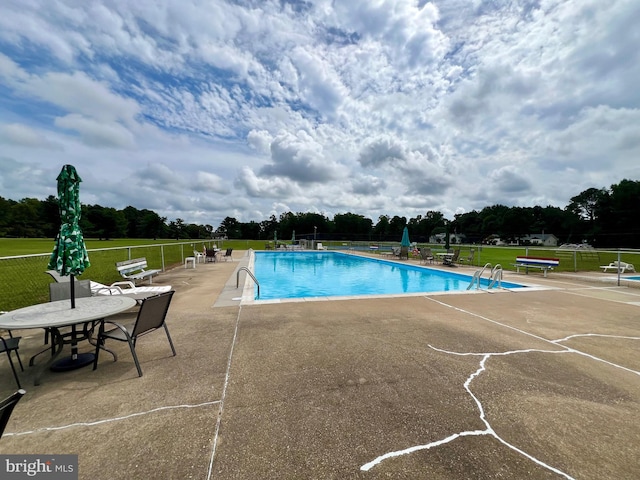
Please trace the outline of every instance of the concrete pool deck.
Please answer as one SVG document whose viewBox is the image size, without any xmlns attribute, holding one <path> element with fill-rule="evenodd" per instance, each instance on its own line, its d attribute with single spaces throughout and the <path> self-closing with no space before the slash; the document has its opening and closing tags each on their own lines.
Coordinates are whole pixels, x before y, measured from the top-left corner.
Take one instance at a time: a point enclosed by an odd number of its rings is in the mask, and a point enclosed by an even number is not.
<svg viewBox="0 0 640 480">
<path fill-rule="evenodd" d="M 234 288 L 243 252 L 233 252 L 236 261 L 197 265 L 196 269 L 175 268 L 157 277 L 153 284 L 171 284 L 176 291 L 167 320 L 178 354 L 174 358 L 162 331 L 140 339 L 137 347 L 144 375 L 139 379 L 126 344 L 109 344 L 120 355 L 117 362 L 102 354 L 98 370 L 87 368 L 65 373 L 45 372 L 40 386 L 33 387 L 33 372 L 27 367 L 21 378 L 28 395 L 19 403 L 0 442 L 1 454 L 79 454 L 79 478 L 93 479 L 184 478 L 204 479 L 557 478 L 637 478 L 640 474 L 637 452 L 640 444 L 640 290 L 603 282 L 613 275 L 531 274 L 505 273 L 505 280 L 538 285 L 537 289 L 515 292 L 451 294 L 240 305 L 241 289 Z M 21 355 L 24 362 L 43 345 L 40 331 L 22 331 Z M 0 386 L 0 398 L 9 395 L 16 388 L 6 360 Z M 472 274 L 474 266 L 457 269 Z"/>
</svg>

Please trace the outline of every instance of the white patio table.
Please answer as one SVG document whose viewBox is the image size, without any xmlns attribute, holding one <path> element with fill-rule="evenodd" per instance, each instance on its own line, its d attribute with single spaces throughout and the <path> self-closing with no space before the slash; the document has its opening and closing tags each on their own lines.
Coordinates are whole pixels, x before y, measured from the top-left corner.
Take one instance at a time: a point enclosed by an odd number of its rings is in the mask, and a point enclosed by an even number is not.
<svg viewBox="0 0 640 480">
<path fill-rule="evenodd" d="M 136 301 L 132 298 L 122 295 L 112 295 L 81 298 L 75 298 L 75 308 L 71 308 L 71 303 L 69 299 L 33 305 L 5 313 L 4 315 L 0 315 L 0 328 L 14 330 L 40 328 L 51 329 L 52 346 L 54 352 L 51 358 L 36 375 L 33 385 L 39 385 L 42 372 L 48 367 L 55 371 L 64 371 L 82 367 L 92 363 L 94 359 L 94 353 L 77 354 L 77 341 L 89 338 L 85 335 L 78 335 L 75 326 L 89 322 L 103 321 L 105 317 L 120 313 L 136 305 Z M 71 343 L 72 357 L 64 358 L 54 364 L 65 343 Z M 71 341 L 64 341 L 69 335 L 59 333 L 59 328 L 72 326 Z"/>
</svg>

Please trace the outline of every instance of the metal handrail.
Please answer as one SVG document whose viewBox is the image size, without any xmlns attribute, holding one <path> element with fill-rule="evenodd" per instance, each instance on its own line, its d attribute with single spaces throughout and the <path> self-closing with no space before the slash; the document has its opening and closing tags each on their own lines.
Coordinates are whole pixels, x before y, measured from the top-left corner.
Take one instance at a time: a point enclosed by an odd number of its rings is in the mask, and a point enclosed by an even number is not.
<svg viewBox="0 0 640 480">
<path fill-rule="evenodd" d="M 258 281 L 251 271 L 246 267 L 243 266 L 238 269 L 237 273 L 236 284 L 236 288 L 240 287 L 239 286 L 239 275 L 241 271 L 246 271 L 252 279 L 253 279 L 257 286 L 258 292 L 257 296 L 259 299 L 260 295 L 260 285 Z"/>
<path fill-rule="evenodd" d="M 491 268 L 491 263 L 486 263 L 482 269 L 476 271 L 473 276 L 472 280 L 470 284 L 467 288 L 467 290 L 470 290 L 473 286 L 475 282 L 476 285 L 476 289 L 480 289 L 480 280 L 483 274 L 487 267 Z"/>
<path fill-rule="evenodd" d="M 490 278 L 489 277 L 490 282 L 488 288 L 489 289 L 493 288 L 497 281 L 497 288 L 502 288 L 501 283 L 503 271 L 501 264 L 496 264 L 492 269 L 491 271 Z"/>
</svg>

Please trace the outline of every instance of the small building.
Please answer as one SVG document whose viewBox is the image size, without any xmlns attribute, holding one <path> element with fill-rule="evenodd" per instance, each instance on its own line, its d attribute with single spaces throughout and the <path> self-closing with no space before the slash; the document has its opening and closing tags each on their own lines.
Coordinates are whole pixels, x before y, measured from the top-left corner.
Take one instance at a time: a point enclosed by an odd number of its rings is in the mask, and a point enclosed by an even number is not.
<svg viewBox="0 0 640 480">
<path fill-rule="evenodd" d="M 519 243 L 522 245 L 530 245 L 552 247 L 558 247 L 558 239 L 555 235 L 551 234 L 546 234 L 542 233 L 540 234 L 530 234 L 523 236 L 519 238 Z"/>
</svg>

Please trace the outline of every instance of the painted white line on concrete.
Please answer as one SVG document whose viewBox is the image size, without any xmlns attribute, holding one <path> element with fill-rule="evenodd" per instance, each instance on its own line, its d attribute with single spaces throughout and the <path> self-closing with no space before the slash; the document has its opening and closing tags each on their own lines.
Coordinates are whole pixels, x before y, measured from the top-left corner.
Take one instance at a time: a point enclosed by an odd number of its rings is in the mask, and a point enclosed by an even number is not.
<svg viewBox="0 0 640 480">
<path fill-rule="evenodd" d="M 10 433 L 4 433 L 3 436 L 19 436 L 44 432 L 49 431 L 65 430 L 71 428 L 91 426 L 99 425 L 118 421 L 127 420 L 136 417 L 150 414 L 165 410 L 169 410 L 191 408 L 199 408 L 214 405 L 220 403 L 220 401 L 212 401 L 198 404 L 188 405 L 190 404 L 158 407 L 147 411 L 134 413 L 119 417 L 116 417 L 89 422 L 81 422 L 65 425 L 53 427 L 44 427 L 29 431 Z"/>
<path fill-rule="evenodd" d="M 566 337 L 560 339 L 552 340 L 553 343 L 563 342 L 573 338 L 582 337 L 595 337 L 614 338 L 621 339 L 640 340 L 640 337 L 621 336 L 617 335 L 603 334 L 588 333 L 584 334 L 578 334 L 570 335 Z"/>
<path fill-rule="evenodd" d="M 224 402 L 229 381 L 230 371 L 234 349 L 236 342 L 238 331 L 240 315 L 242 310 L 242 306 L 239 307 L 234 329 L 234 333 L 229 353 L 222 394 L 221 399 L 219 402 L 219 407 L 216 424 L 210 460 L 206 479 L 211 479 L 214 459 L 217 447 L 217 445 L 224 406 Z"/>
<path fill-rule="evenodd" d="M 463 356 L 482 356 L 479 368 L 466 379 L 464 387 L 475 402 L 479 410 L 481 420 L 486 426 L 486 430 L 478 430 L 458 432 L 443 439 L 423 445 L 419 445 L 396 451 L 388 452 L 361 466 L 361 470 L 367 471 L 387 459 L 439 446 L 461 437 L 475 435 L 490 435 L 509 448 L 524 456 L 540 466 L 566 478 L 573 479 L 570 475 L 555 468 L 545 463 L 506 441 L 495 432 L 486 418 L 483 406 L 479 399 L 475 396 L 470 387 L 473 380 L 486 370 L 486 362 L 493 356 L 502 356 L 518 354 L 536 353 L 563 354 L 571 353 L 585 356 L 592 359 L 626 371 L 640 375 L 640 372 L 610 362 L 561 344 L 560 342 L 576 337 L 589 336 L 599 336 L 609 338 L 616 338 L 640 340 L 640 337 L 632 337 L 611 335 L 589 334 L 579 334 L 571 335 L 561 339 L 550 340 L 514 327 L 439 301 L 432 298 L 426 297 L 430 300 L 447 307 L 523 334 L 563 348 L 562 350 L 523 349 L 504 352 L 479 353 L 475 352 L 453 352 L 437 348 L 431 345 L 428 346 L 436 351 L 452 355 Z"/>
</svg>

